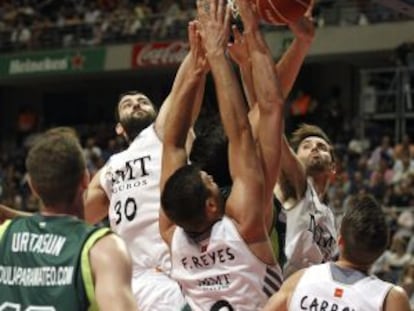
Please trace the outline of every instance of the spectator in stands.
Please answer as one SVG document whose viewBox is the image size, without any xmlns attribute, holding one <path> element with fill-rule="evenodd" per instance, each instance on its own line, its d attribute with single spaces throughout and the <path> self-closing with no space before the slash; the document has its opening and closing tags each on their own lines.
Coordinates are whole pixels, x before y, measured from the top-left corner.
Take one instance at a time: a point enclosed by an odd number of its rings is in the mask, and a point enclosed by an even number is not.
<svg viewBox="0 0 414 311">
<path fill-rule="evenodd" d="M 411 261 L 412 257 L 409 253 L 406 252 L 407 248 L 407 243 L 401 236 L 395 235 L 392 240 L 390 249 L 385 251 L 383 255 L 375 262 L 371 270 L 372 273 L 376 275 L 383 280 L 391 282 L 395 284 L 400 280 L 405 265 Z"/>
<path fill-rule="evenodd" d="M 395 159 L 399 159 L 402 158 L 403 155 L 407 155 L 412 158 L 414 157 L 414 144 L 411 143 L 411 140 L 410 135 L 406 134 L 405 134 L 402 139 L 401 142 L 394 147 L 394 155 Z"/>
<path fill-rule="evenodd" d="M 397 183 L 403 180 L 404 179 L 408 179 L 410 175 L 414 174 L 414 158 L 407 152 L 402 152 L 400 156 L 396 158 L 393 168 L 394 175 L 392 181 L 393 183 Z"/>
<path fill-rule="evenodd" d="M 153 27 L 152 32 L 153 37 L 165 38 L 171 34 L 176 34 L 179 32 L 174 27 L 176 22 L 182 21 L 185 15 L 181 7 L 181 1 L 167 0 L 162 0 L 159 4 L 158 11 L 164 15 L 164 19 L 157 19 L 157 20 Z"/>
<path fill-rule="evenodd" d="M 379 163 L 371 174 L 370 179 L 370 189 L 375 197 L 380 200 L 383 198 L 388 186 L 392 184 L 393 172 L 391 168 L 392 164 L 392 158 L 385 152 L 381 152 L 380 155 Z"/>
<path fill-rule="evenodd" d="M 390 136 L 386 135 L 382 137 L 381 144 L 375 148 L 370 157 L 368 161 L 368 165 L 371 170 L 373 170 L 377 169 L 380 164 L 382 158 L 387 156 L 392 159 L 393 157 L 394 150 L 391 146 L 391 140 Z"/>
<path fill-rule="evenodd" d="M 88 1 L 86 6 L 85 11 L 83 14 L 83 21 L 88 24 L 94 24 L 98 22 L 100 18 L 101 14 L 101 10 L 99 10 L 99 9 L 96 2 L 94 1 Z"/>
<path fill-rule="evenodd" d="M 92 177 L 104 164 L 104 162 L 102 158 L 102 151 L 100 147 L 98 145 L 96 141 L 95 137 L 91 136 L 85 140 L 85 143 L 83 149 L 84 154 L 88 170 Z"/>
<path fill-rule="evenodd" d="M 369 183 L 364 177 L 361 172 L 362 171 L 356 171 L 351 175 L 348 192 L 350 195 L 354 195 L 359 193 L 361 190 L 365 190 L 368 189 Z"/>
<path fill-rule="evenodd" d="M 394 184 L 390 187 L 388 197 L 385 199 L 384 197 L 384 203 L 389 206 L 406 207 L 414 206 L 413 203 L 414 195 L 414 191 L 412 185 L 411 178 L 407 179 L 404 179 L 399 182 Z"/>
<path fill-rule="evenodd" d="M 19 19 L 17 22 L 17 26 L 15 27 L 11 33 L 11 35 L 10 40 L 13 45 L 14 43 L 15 48 L 19 49 L 26 48 L 30 47 L 32 34 L 31 30 L 28 25 L 27 22 L 22 21 L 24 20 Z"/>
<path fill-rule="evenodd" d="M 409 240 L 413 234 L 414 224 L 414 213 L 410 209 L 404 209 L 399 215 L 397 221 L 399 228 L 395 235 L 403 238 L 405 242 Z M 407 208 L 407 205 L 403 207 Z M 407 248 L 408 250 L 408 245 Z"/>
</svg>

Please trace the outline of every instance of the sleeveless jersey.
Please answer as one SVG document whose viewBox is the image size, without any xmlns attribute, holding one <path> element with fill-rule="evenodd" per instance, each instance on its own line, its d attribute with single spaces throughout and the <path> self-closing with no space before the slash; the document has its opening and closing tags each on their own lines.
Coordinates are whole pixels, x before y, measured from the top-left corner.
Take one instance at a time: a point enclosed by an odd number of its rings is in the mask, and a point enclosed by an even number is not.
<svg viewBox="0 0 414 311">
<path fill-rule="evenodd" d="M 327 263 L 313 266 L 305 270 L 294 291 L 289 306 L 288 311 L 304 310 L 326 310 L 349 311 L 382 311 L 385 298 L 393 286 L 391 283 L 385 282 L 373 276 L 368 276 L 356 270 L 342 268 L 332 263 Z"/>
<path fill-rule="evenodd" d="M 94 295 L 93 280 L 89 260 L 89 250 L 97 240 L 109 232 L 109 229 L 90 226 L 74 217 L 68 216 L 43 216 L 38 213 L 33 216 L 16 218 L 0 226 L 0 310 L 47 311 L 98 310 Z"/>
<path fill-rule="evenodd" d="M 311 181 L 307 181 L 307 188 L 303 199 L 290 209 L 284 211 L 286 215 L 286 236 L 285 253 L 287 258 L 287 262 L 284 268 L 285 277 L 298 270 L 312 265 L 321 263 L 332 260 L 337 253 L 337 247 L 336 243 L 337 233 L 333 213 L 329 207 L 321 203 Z"/>
<path fill-rule="evenodd" d="M 278 262 L 280 266 L 283 266 L 286 261 L 286 257 L 284 251 L 285 240 L 286 230 L 286 222 L 282 204 L 280 202 L 274 194 L 273 199 L 273 215 L 272 226 L 270 229 L 269 236 L 272 247 L 273 253 Z M 222 195 L 225 201 L 227 200 L 231 192 L 232 186 L 223 186 L 219 188 Z"/>
<path fill-rule="evenodd" d="M 162 239 L 159 230 L 160 189 L 159 185 L 161 169 L 162 143 L 158 137 L 152 124 L 141 132 L 134 140 L 126 150 L 111 157 L 101 172 L 100 182 L 108 197 L 110 202 L 108 214 L 111 228 L 123 238 L 127 245 L 133 260 L 134 274 L 139 273 L 146 269 L 160 268 L 168 273 L 171 267 L 168 248 Z"/>
<path fill-rule="evenodd" d="M 247 311 L 260 310 L 271 295 L 279 289 L 282 281 L 280 265 L 269 266 L 264 263 L 253 254 L 239 234 L 231 219 L 224 215 L 223 219 L 214 224 L 211 231 L 210 237 L 200 242 L 196 242 L 187 236 L 181 227 L 176 227 L 171 244 L 171 250 L 173 266 L 172 273 L 173 278 L 177 280 L 181 286 L 192 311 L 206 310 L 210 311 L 227 310 Z"/>
</svg>

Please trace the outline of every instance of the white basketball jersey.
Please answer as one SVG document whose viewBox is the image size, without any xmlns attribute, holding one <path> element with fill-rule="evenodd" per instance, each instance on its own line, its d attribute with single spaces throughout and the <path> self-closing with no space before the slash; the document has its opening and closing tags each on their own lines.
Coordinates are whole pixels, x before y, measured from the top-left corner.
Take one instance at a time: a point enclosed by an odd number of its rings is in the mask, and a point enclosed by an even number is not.
<svg viewBox="0 0 414 311">
<path fill-rule="evenodd" d="M 162 143 L 158 137 L 152 124 L 141 132 L 130 145 L 128 149 L 111 157 L 101 172 L 101 184 L 110 200 L 109 211 L 110 227 L 125 240 L 133 260 L 134 271 L 139 272 L 143 269 L 160 268 L 168 273 L 171 267 L 168 248 L 162 239 L 159 232 L 159 224 L 160 192 L 159 185 L 161 169 Z"/>
<path fill-rule="evenodd" d="M 255 256 L 240 236 L 232 220 L 224 215 L 223 219 L 214 224 L 209 238 L 199 242 L 189 238 L 182 228 L 177 227 L 173 235 L 171 246 L 172 262 L 173 262 L 172 277 L 178 281 L 182 288 L 186 299 L 193 311 L 205 310 L 210 311 L 226 310 L 249 311 L 260 310 L 271 295 L 279 289 L 282 281 L 281 269 L 278 265 L 268 266 Z"/>
<path fill-rule="evenodd" d="M 287 258 L 287 262 L 284 268 L 285 277 L 298 270 L 312 265 L 321 263 L 332 260 L 337 253 L 337 246 L 336 242 L 337 234 L 333 213 L 329 207 L 321 203 L 315 190 L 310 180 L 308 180 L 307 187 L 304 198 L 289 210 L 283 210 L 286 214 L 286 236 L 285 253 Z"/>
<path fill-rule="evenodd" d="M 289 306 L 288 311 L 305 310 L 370 311 L 382 311 L 385 298 L 393 285 L 383 281 L 373 276 L 368 276 L 356 270 L 346 269 L 340 267 L 333 263 L 327 263 L 309 267 L 304 273 L 298 283 L 293 293 Z"/>
</svg>

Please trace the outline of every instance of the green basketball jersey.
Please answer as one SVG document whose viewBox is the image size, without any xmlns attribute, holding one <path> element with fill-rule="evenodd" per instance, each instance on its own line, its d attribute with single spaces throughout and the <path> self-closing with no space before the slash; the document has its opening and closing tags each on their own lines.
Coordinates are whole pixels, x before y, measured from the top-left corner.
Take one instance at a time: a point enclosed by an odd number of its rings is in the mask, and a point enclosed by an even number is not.
<svg viewBox="0 0 414 311">
<path fill-rule="evenodd" d="M 97 310 L 96 302 L 94 296 L 93 280 L 89 263 L 89 250 L 98 239 L 110 231 L 106 228 L 99 228 L 88 225 L 73 216 L 43 216 L 38 213 L 33 216 L 17 218 L 7 222 L 0 226 L 0 310 L 9 311 L 58 311 Z"/>
</svg>

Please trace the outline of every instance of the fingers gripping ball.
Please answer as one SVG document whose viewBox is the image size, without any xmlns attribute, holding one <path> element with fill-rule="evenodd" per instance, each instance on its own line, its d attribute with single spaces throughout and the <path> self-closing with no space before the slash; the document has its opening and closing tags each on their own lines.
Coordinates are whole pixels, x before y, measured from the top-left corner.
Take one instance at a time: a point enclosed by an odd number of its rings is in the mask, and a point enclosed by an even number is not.
<svg viewBox="0 0 414 311">
<path fill-rule="evenodd" d="M 303 16 L 310 7 L 312 0 L 255 0 L 256 2 L 257 11 L 263 21 L 267 22 L 266 23 L 278 25 L 291 23 L 296 22 L 299 18 Z"/>
</svg>

